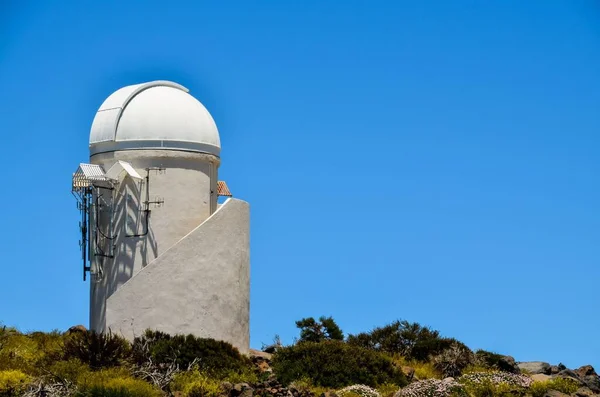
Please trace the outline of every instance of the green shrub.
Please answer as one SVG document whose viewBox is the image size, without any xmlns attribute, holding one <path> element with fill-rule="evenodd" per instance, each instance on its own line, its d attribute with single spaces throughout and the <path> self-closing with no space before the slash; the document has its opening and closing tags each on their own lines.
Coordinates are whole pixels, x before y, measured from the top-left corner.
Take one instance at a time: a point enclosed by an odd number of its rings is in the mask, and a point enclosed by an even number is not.
<svg viewBox="0 0 600 397">
<path fill-rule="evenodd" d="M 302 378 L 294 381 L 288 385 L 288 389 L 296 389 L 300 397 L 321 396 L 325 393 L 335 396 L 335 391 L 330 388 L 319 386 L 315 386 L 310 379 L 306 378 Z"/>
<path fill-rule="evenodd" d="M 478 365 L 488 368 L 507 372 L 516 373 L 520 372 L 516 366 L 511 364 L 506 360 L 505 356 L 495 353 L 483 350 L 478 350 L 475 354 L 475 360 Z"/>
<path fill-rule="evenodd" d="M 399 354 L 409 359 L 413 359 L 421 361 L 428 361 L 431 356 L 438 355 L 457 341 L 453 339 L 445 338 L 440 337 L 439 332 L 428 327 L 424 327 L 417 323 L 411 323 L 407 321 L 396 321 L 388 325 L 376 328 L 369 332 L 355 335 L 349 335 L 348 340 L 349 344 L 387 353 L 392 354 Z"/>
<path fill-rule="evenodd" d="M 386 383 L 387 384 L 380 385 L 377 389 L 377 390 L 381 397 L 392 397 L 398 392 L 399 388 L 399 386 L 394 384 Z"/>
<path fill-rule="evenodd" d="M 296 322 L 296 326 L 301 330 L 300 341 L 319 342 L 326 340 L 343 340 L 344 336 L 342 331 L 332 317 L 321 316 L 318 322 L 312 317 L 302 319 Z"/>
<path fill-rule="evenodd" d="M 521 396 L 525 394 L 525 390 L 523 388 L 505 383 L 500 383 L 496 384 L 488 380 L 486 380 L 479 383 L 463 383 L 463 387 L 468 396 L 473 397 L 508 397 Z"/>
<path fill-rule="evenodd" d="M 292 346 L 281 348 L 274 354 L 272 366 L 279 380 L 285 384 L 305 378 L 309 380 L 313 385 L 337 388 L 355 384 L 363 384 L 374 387 L 386 383 L 394 383 L 400 385 L 406 384 L 406 379 L 400 370 L 395 366 L 390 358 L 382 354 L 360 347 L 347 344 L 341 341 L 330 340 L 318 343 L 312 342 L 303 342 Z"/>
<path fill-rule="evenodd" d="M 569 394 L 573 394 L 579 389 L 579 385 L 577 381 L 573 379 L 567 378 L 554 378 L 548 382 L 548 388 L 552 390 L 556 390 L 562 393 Z"/>
<path fill-rule="evenodd" d="M 529 394 L 533 397 L 544 397 L 546 394 L 548 390 L 548 382 L 535 382 L 530 386 L 529 390 Z"/>
<path fill-rule="evenodd" d="M 20 396 L 26 390 L 28 383 L 32 380 L 29 376 L 22 372 L 18 370 L 5 370 L 0 372 L 0 397 L 7 397 Z"/>
<path fill-rule="evenodd" d="M 417 380 L 432 379 L 442 379 L 442 375 L 440 371 L 437 370 L 432 362 L 425 362 L 414 360 L 409 360 L 404 357 L 396 354 L 393 358 L 394 363 L 399 367 L 411 367 L 414 371 L 413 377 Z"/>
<path fill-rule="evenodd" d="M 141 380 L 132 378 L 125 368 L 111 368 L 88 373 L 79 377 L 79 391 L 76 397 L 158 397 L 162 396 L 162 392 L 146 382 Z"/>
<path fill-rule="evenodd" d="M 463 370 L 474 363 L 474 354 L 467 346 L 455 340 L 451 345 L 436 356 L 433 357 L 433 362 L 436 369 L 442 373 L 444 377 L 455 377 L 460 376 Z"/>
<path fill-rule="evenodd" d="M 180 392 L 185 397 L 215 397 L 223 393 L 222 382 L 218 379 L 212 378 L 196 369 L 190 371 L 182 372 L 176 375 L 170 385 L 170 392 Z"/>
<path fill-rule="evenodd" d="M 25 334 L 18 332 L 15 328 L 0 327 L 0 370 L 6 370 L 10 369 L 19 370 L 30 375 L 39 376 L 44 374 L 41 369 L 47 367 L 61 358 L 63 346 L 63 339 L 60 333 L 55 331 L 47 333 L 41 332 L 36 332 Z"/>
<path fill-rule="evenodd" d="M 57 361 L 46 368 L 46 373 L 49 373 L 52 378 L 61 383 L 76 384 L 79 380 L 88 377 L 90 370 L 88 365 L 83 363 L 77 359 L 71 359 L 67 361 Z"/>
<path fill-rule="evenodd" d="M 106 333 L 97 333 L 93 331 L 88 331 L 70 335 L 65 338 L 64 349 L 64 359 L 68 360 L 75 358 L 90 366 L 94 370 L 122 365 L 121 364 L 131 355 L 131 347 L 128 341 L 121 337 L 110 332 Z"/>
<path fill-rule="evenodd" d="M 565 394 L 572 394 L 576 392 L 579 388 L 578 382 L 573 379 L 565 378 L 556 378 L 546 381 L 534 382 L 529 389 L 529 393 L 534 397 L 542 397 L 546 394 L 548 390 L 555 390 Z"/>
<path fill-rule="evenodd" d="M 177 335 L 173 336 L 157 331 L 148 330 L 141 336 L 135 338 L 133 345 L 133 356 L 139 365 L 150 360 L 159 366 L 174 363 L 182 370 L 187 370 L 191 365 L 196 364 L 201 372 L 217 377 L 225 377 L 233 373 L 242 374 L 251 369 L 251 363 L 249 359 L 241 355 L 237 349 L 227 342 L 204 338 L 199 338 L 192 335 Z"/>
<path fill-rule="evenodd" d="M 148 383 L 141 380 L 130 378 L 115 378 L 109 380 L 103 384 L 95 385 L 85 388 L 79 392 L 79 396 L 92 397 L 158 397 L 163 396 L 161 392 Z"/>
<path fill-rule="evenodd" d="M 463 375 L 458 378 L 458 382 L 463 386 L 463 390 L 471 397 L 498 397 L 523 396 L 531 386 L 533 382 L 530 377 L 522 375 L 503 372 L 482 372 Z"/>
</svg>

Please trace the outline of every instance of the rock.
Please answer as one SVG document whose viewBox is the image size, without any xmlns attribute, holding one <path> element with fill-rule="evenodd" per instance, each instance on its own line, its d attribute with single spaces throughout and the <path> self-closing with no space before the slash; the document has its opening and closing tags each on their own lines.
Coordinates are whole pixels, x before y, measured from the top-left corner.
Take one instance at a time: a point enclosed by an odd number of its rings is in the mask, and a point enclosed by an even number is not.
<svg viewBox="0 0 600 397">
<path fill-rule="evenodd" d="M 567 368 L 564 364 L 560 363 L 559 363 L 557 367 L 558 367 L 560 371 L 567 369 Z"/>
<path fill-rule="evenodd" d="M 543 362 L 539 362 L 522 362 L 518 363 L 518 366 L 521 371 L 524 371 L 530 374 L 550 374 L 550 364 Z"/>
<path fill-rule="evenodd" d="M 76 325 L 71 327 L 65 332 L 68 334 L 81 333 L 85 333 L 87 332 L 87 328 L 85 326 L 81 325 Z"/>
<path fill-rule="evenodd" d="M 253 397 L 254 393 L 254 390 L 251 388 L 247 388 L 242 391 L 242 393 L 238 396 L 241 397 Z"/>
<path fill-rule="evenodd" d="M 544 382 L 549 380 L 553 378 L 549 375 L 543 374 L 534 374 L 530 376 L 534 381 Z"/>
<path fill-rule="evenodd" d="M 596 393 L 600 393 L 600 378 L 591 365 L 587 365 L 579 368 L 572 372 L 577 374 L 580 380 L 591 390 Z"/>
<path fill-rule="evenodd" d="M 410 381 L 413 379 L 415 373 L 415 369 L 409 366 L 401 366 L 401 371 L 405 374 L 406 378 Z"/>
<path fill-rule="evenodd" d="M 545 397 L 568 397 L 571 395 L 554 390 L 548 390 L 544 396 Z"/>
<path fill-rule="evenodd" d="M 500 370 L 512 373 L 518 374 L 521 372 L 520 369 L 515 360 L 512 356 L 503 356 L 498 364 Z"/>
<path fill-rule="evenodd" d="M 517 363 L 513 357 L 505 355 L 500 357 L 497 362 L 493 366 L 493 367 L 503 372 L 507 372 L 516 374 L 520 374 L 521 371 Z"/>
<path fill-rule="evenodd" d="M 579 376 L 573 371 L 568 369 L 564 369 L 557 374 L 558 377 L 566 377 L 568 378 L 579 379 Z"/>
<path fill-rule="evenodd" d="M 580 397 L 591 397 L 595 395 L 593 391 L 586 387 L 581 387 L 575 392 L 575 396 Z"/>
<path fill-rule="evenodd" d="M 587 366 L 583 366 L 573 371 L 576 373 L 582 378 L 586 376 L 590 376 L 593 375 L 597 376 L 597 375 L 594 369 L 591 365 L 585 365 Z"/>
<path fill-rule="evenodd" d="M 281 345 L 276 344 L 272 344 L 272 345 L 265 346 L 263 349 L 263 352 L 270 354 L 271 354 L 275 353 L 280 346 Z"/>
<path fill-rule="evenodd" d="M 586 376 L 586 377 L 582 379 L 582 380 L 589 389 L 596 393 L 600 393 L 600 378 L 597 377 L 599 376 Z"/>
<path fill-rule="evenodd" d="M 221 385 L 224 390 L 229 393 L 232 389 L 233 388 L 233 384 L 229 382 L 223 382 Z"/>
<path fill-rule="evenodd" d="M 251 349 L 250 348 L 249 353 L 250 358 L 254 359 L 255 358 L 261 358 L 270 361 L 272 358 L 272 354 L 267 352 L 254 349 Z"/>
<path fill-rule="evenodd" d="M 238 383 L 234 385 L 233 386 L 230 391 L 230 395 L 233 397 L 241 396 L 243 392 L 252 388 L 246 383 Z M 243 396 L 246 397 L 252 397 L 250 396 Z"/>
<path fill-rule="evenodd" d="M 558 366 L 551 366 L 550 369 L 550 374 L 553 375 L 558 374 L 562 369 Z"/>
<path fill-rule="evenodd" d="M 595 393 L 600 394 L 600 378 L 597 374 L 592 366 L 587 365 L 574 370 L 564 369 L 558 373 L 555 377 L 571 378 L 578 382 L 580 386 L 584 386 L 588 388 Z"/>
</svg>

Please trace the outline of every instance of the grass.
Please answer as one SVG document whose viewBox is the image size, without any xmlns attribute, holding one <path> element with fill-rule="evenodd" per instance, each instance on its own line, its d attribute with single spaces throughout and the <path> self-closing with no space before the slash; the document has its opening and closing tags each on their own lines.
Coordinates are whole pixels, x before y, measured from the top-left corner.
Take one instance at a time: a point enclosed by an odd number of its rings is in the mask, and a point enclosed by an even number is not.
<svg viewBox="0 0 600 397">
<path fill-rule="evenodd" d="M 442 379 L 443 377 L 440 371 L 437 370 L 432 362 L 423 362 L 415 360 L 408 360 L 404 357 L 397 355 L 392 358 L 394 362 L 397 366 L 401 367 L 405 366 L 413 368 L 415 370 L 414 377 L 419 380 L 432 379 Z"/>
</svg>

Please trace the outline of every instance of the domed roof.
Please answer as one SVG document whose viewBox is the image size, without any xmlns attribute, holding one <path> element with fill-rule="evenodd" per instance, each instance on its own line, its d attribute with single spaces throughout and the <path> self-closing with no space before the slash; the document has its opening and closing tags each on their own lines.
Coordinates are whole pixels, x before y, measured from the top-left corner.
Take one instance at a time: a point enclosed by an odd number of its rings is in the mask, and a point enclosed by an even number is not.
<svg viewBox="0 0 600 397">
<path fill-rule="evenodd" d="M 118 150 L 157 149 L 192 151 L 220 155 L 220 140 L 218 130 L 214 121 L 207 109 L 196 99 L 190 95 L 188 89 L 176 83 L 165 81 L 155 81 L 121 88 L 109 96 L 100 107 L 93 121 L 90 134 L 90 155 Z"/>
</svg>

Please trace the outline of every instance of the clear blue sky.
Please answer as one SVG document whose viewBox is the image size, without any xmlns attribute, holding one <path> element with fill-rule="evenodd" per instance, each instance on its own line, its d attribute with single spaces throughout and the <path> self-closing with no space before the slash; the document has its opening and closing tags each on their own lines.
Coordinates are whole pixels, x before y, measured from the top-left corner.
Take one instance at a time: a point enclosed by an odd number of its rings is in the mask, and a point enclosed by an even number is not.
<svg viewBox="0 0 600 397">
<path fill-rule="evenodd" d="M 160 78 L 183 83 L 210 110 L 219 127 L 223 146 L 220 177 L 227 181 L 235 196 L 251 202 L 251 342 L 257 348 L 278 334 L 288 343 L 298 334 L 293 322 L 304 316 L 333 315 L 345 332 L 354 333 L 401 318 L 429 325 L 472 346 L 513 355 L 517 360 L 542 360 L 574 367 L 590 363 L 600 368 L 600 182 L 600 5 L 594 1 L 343 1 L 240 1 L 140 2 L 94 1 L 34 2 L 0 1 L 0 116 L 3 144 L 0 207 L 0 322 L 27 330 L 63 329 L 88 319 L 88 285 L 82 281 L 78 236 L 79 215 L 70 192 L 70 178 L 79 163 L 87 160 L 89 126 L 102 99 L 122 86 Z"/>
</svg>

